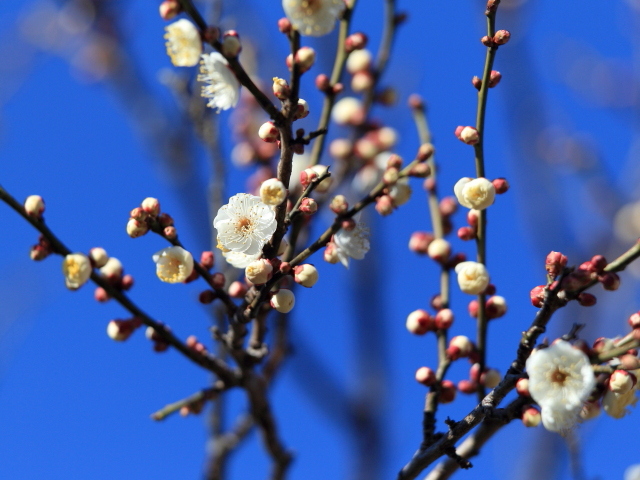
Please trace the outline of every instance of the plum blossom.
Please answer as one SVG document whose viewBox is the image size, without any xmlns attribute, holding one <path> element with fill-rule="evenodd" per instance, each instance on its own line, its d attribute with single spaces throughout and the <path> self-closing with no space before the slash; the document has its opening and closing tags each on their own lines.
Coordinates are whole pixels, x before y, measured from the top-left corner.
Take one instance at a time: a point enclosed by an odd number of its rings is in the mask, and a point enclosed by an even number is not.
<svg viewBox="0 0 640 480">
<path fill-rule="evenodd" d="M 578 422 L 581 410 L 596 384 L 595 377 L 589 359 L 585 353 L 564 340 L 558 340 L 550 347 L 536 351 L 529 358 L 526 363 L 526 369 L 529 376 L 528 390 L 531 396 L 541 407 L 542 422 L 547 430 L 563 433 L 568 431 Z"/>
<path fill-rule="evenodd" d="M 194 267 L 194 261 L 191 253 L 178 246 L 174 246 L 163 249 L 152 256 L 153 260 L 156 264 L 156 274 L 161 281 L 168 283 L 178 283 L 183 282 L 192 274 Z"/>
<path fill-rule="evenodd" d="M 336 253 L 341 263 L 348 269 L 349 264 L 349 257 L 358 260 L 362 260 L 370 248 L 369 235 L 369 229 L 362 223 L 356 223 L 355 229 L 350 230 L 340 229 L 333 237 L 333 242 L 336 248 Z"/>
<path fill-rule="evenodd" d="M 302 36 L 322 36 L 331 32 L 334 28 L 336 21 L 345 9 L 345 5 L 344 0 L 283 0 L 282 4 L 286 15 L 291 22 L 292 26 L 298 30 Z"/>
<path fill-rule="evenodd" d="M 62 270 L 64 275 L 67 288 L 74 290 L 78 289 L 88 281 L 92 273 L 92 269 L 90 261 L 88 257 L 82 253 L 66 254 L 62 264 Z"/>
<path fill-rule="evenodd" d="M 165 27 L 166 33 L 164 37 L 166 40 L 167 53 L 170 57 L 173 65 L 178 66 L 188 67 L 197 65 L 199 59 L 202 52 L 202 43 L 200 34 L 194 24 L 185 19 L 181 19 Z"/>
<path fill-rule="evenodd" d="M 465 293 L 472 294 L 478 294 L 484 291 L 487 287 L 489 283 L 489 275 L 485 266 L 480 263 L 472 261 L 464 261 L 455 266 L 455 271 L 457 274 L 457 278 L 460 289 Z"/>
<path fill-rule="evenodd" d="M 214 220 L 213 224 L 218 233 L 218 247 L 222 250 L 228 250 L 252 256 L 259 254 L 264 246 L 271 238 L 276 229 L 277 225 L 274 211 L 261 201 L 260 197 L 244 193 L 240 193 L 231 197 L 228 204 L 221 207 Z"/>
<path fill-rule="evenodd" d="M 454 193 L 459 203 L 465 207 L 478 210 L 483 210 L 493 204 L 496 194 L 494 185 L 487 179 L 482 177 L 474 179 L 468 177 L 464 177 L 457 182 L 454 187 Z"/>
<path fill-rule="evenodd" d="M 212 108 L 216 108 L 218 113 L 222 110 L 227 110 L 237 105 L 239 98 L 239 94 L 240 84 L 234 73 L 229 69 L 227 60 L 218 51 L 201 55 L 200 73 L 196 80 L 208 84 L 202 87 L 202 96 L 209 99 L 207 106 Z"/>
<path fill-rule="evenodd" d="M 261 252 L 254 255 L 248 255 L 244 253 L 239 252 L 235 252 L 228 250 L 230 251 L 223 251 L 222 254 L 226 261 L 231 265 L 236 268 L 245 269 L 249 264 L 261 257 Z"/>
</svg>

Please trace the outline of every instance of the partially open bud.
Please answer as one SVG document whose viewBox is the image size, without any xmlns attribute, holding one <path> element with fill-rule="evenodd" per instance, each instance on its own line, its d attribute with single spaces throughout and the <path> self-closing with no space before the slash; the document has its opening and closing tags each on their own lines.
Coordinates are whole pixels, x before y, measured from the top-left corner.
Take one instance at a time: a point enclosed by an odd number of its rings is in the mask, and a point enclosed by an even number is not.
<svg viewBox="0 0 640 480">
<path fill-rule="evenodd" d="M 264 259 L 258 259 L 247 266 L 245 270 L 245 275 L 248 281 L 255 285 L 261 285 L 267 282 L 271 277 L 273 269 L 272 265 L 268 261 Z"/>
<path fill-rule="evenodd" d="M 445 330 L 451 327 L 453 323 L 454 319 L 454 315 L 452 310 L 448 308 L 442 309 L 438 311 L 435 317 L 435 321 L 434 322 L 437 329 Z"/>
<path fill-rule="evenodd" d="M 541 415 L 539 411 L 533 407 L 529 406 L 523 408 L 522 417 L 522 421 L 525 427 L 534 427 L 538 426 L 541 422 Z"/>
<path fill-rule="evenodd" d="M 258 132 L 258 136 L 264 141 L 268 143 L 275 143 L 279 139 L 280 135 L 278 129 L 274 126 L 273 122 L 269 121 L 262 124 Z"/>
<path fill-rule="evenodd" d="M 142 201 L 141 206 L 142 210 L 149 215 L 154 217 L 160 214 L 160 204 L 158 199 L 151 197 L 147 197 Z"/>
<path fill-rule="evenodd" d="M 314 180 L 318 177 L 318 173 L 312 168 L 307 168 L 301 172 L 299 177 L 300 183 L 301 184 L 303 188 L 305 188 Z"/>
<path fill-rule="evenodd" d="M 624 370 L 615 370 L 609 378 L 608 388 L 613 392 L 620 394 L 624 394 L 628 392 L 635 386 L 636 382 L 636 377 L 632 374 Z"/>
<path fill-rule="evenodd" d="M 89 252 L 89 258 L 94 268 L 100 268 L 104 266 L 107 262 L 109 258 L 107 253 L 105 249 L 98 247 L 94 247 Z"/>
<path fill-rule="evenodd" d="M 29 216 L 36 217 L 41 217 L 45 209 L 45 205 L 44 201 L 41 196 L 37 195 L 31 195 L 26 198 L 24 205 L 25 211 Z"/>
<path fill-rule="evenodd" d="M 285 100 L 289 98 L 290 92 L 290 88 L 287 81 L 281 78 L 277 77 L 273 77 L 273 92 L 276 97 L 281 100 Z"/>
<path fill-rule="evenodd" d="M 297 265 L 293 270 L 294 272 L 294 278 L 296 282 L 304 287 L 311 288 L 318 280 L 319 275 L 317 269 L 313 265 L 309 264 Z"/>
<path fill-rule="evenodd" d="M 441 263 L 445 262 L 449 259 L 451 252 L 451 246 L 448 241 L 441 238 L 435 238 L 429 245 L 427 251 L 429 257 L 434 260 Z"/>
<path fill-rule="evenodd" d="M 409 332 L 416 335 L 423 335 L 429 331 L 434 329 L 435 325 L 433 320 L 429 313 L 421 309 L 419 309 L 414 311 L 409 314 L 406 320 L 406 327 Z"/>
<path fill-rule="evenodd" d="M 456 137 L 464 143 L 470 145 L 476 145 L 479 141 L 479 135 L 477 129 L 473 127 L 469 126 L 458 126 L 455 131 Z"/>
<path fill-rule="evenodd" d="M 242 48 L 238 33 L 234 30 L 228 30 L 223 35 L 221 53 L 226 57 L 236 57 L 241 52 Z"/>
<path fill-rule="evenodd" d="M 414 252 L 420 254 L 427 254 L 429 244 L 434 240 L 434 235 L 428 232 L 418 231 L 412 234 L 410 238 L 409 245 L 409 249 Z"/>
<path fill-rule="evenodd" d="M 281 313 L 286 313 L 290 312 L 293 308 L 295 304 L 295 299 L 294 295 L 292 291 L 287 289 L 280 289 L 277 293 L 272 296 L 270 303 L 272 307 Z"/>
<path fill-rule="evenodd" d="M 300 73 L 304 73 L 312 67 L 315 62 L 315 51 L 312 47 L 300 47 L 296 53 L 295 62 L 298 66 Z M 291 54 L 287 58 L 287 66 L 292 70 L 293 62 L 293 58 Z"/>
<path fill-rule="evenodd" d="M 194 269 L 194 262 L 191 253 L 181 247 L 173 246 L 159 251 L 151 257 L 156 264 L 156 274 L 161 281 L 168 283 L 180 283 L 185 281 L 190 276 Z"/>
<path fill-rule="evenodd" d="M 323 259 L 327 262 L 333 264 L 337 264 L 340 260 L 337 251 L 337 247 L 333 242 L 329 242 L 326 246 L 323 255 Z"/>
<path fill-rule="evenodd" d="M 425 366 L 418 369 L 415 373 L 415 378 L 417 382 L 422 384 L 426 386 L 430 386 L 434 384 L 436 380 L 436 376 L 434 371 L 430 368 Z"/>
<path fill-rule="evenodd" d="M 309 114 L 309 107 L 308 102 L 302 99 L 298 99 L 298 103 L 296 109 L 294 117 L 296 119 L 302 119 L 308 116 Z"/>
<path fill-rule="evenodd" d="M 324 193 L 328 191 L 331 186 L 333 179 L 329 176 L 321 181 L 316 187 L 316 191 L 320 193 Z M 310 169 L 315 172 L 318 177 L 322 176 L 327 172 L 329 167 L 324 165 L 315 165 Z"/>
<path fill-rule="evenodd" d="M 235 281 L 230 284 L 228 291 L 229 295 L 233 298 L 243 298 L 247 291 L 247 287 L 241 282 L 237 281 Z"/>
<path fill-rule="evenodd" d="M 67 288 L 73 290 L 77 290 L 88 281 L 92 273 L 92 269 L 90 261 L 88 257 L 82 253 L 66 254 L 62 264 L 62 269 Z"/>
<path fill-rule="evenodd" d="M 123 269 L 122 263 L 115 257 L 109 257 L 106 263 L 99 270 L 101 276 L 113 284 L 119 283 L 121 280 Z"/>
<path fill-rule="evenodd" d="M 276 206 L 282 204 L 286 200 L 287 194 L 287 190 L 282 182 L 276 178 L 272 178 L 265 181 L 261 184 L 259 193 L 260 195 L 261 201 L 267 205 Z"/>
</svg>

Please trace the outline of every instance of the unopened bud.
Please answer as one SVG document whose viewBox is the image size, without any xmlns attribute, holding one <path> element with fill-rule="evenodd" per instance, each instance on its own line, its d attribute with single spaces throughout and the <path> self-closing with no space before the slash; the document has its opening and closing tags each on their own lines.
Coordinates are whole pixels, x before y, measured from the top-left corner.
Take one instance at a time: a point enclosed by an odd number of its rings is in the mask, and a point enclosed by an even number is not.
<svg viewBox="0 0 640 480">
<path fill-rule="evenodd" d="M 198 299 L 200 303 L 205 304 L 211 304 L 217 297 L 216 293 L 214 291 L 210 290 L 203 290 L 199 295 Z"/>
<path fill-rule="evenodd" d="M 489 88 L 493 88 L 498 85 L 502 78 L 502 76 L 500 72 L 495 70 L 492 70 L 490 74 L 489 84 Z"/>
<path fill-rule="evenodd" d="M 510 186 L 507 180 L 503 178 L 497 178 L 492 181 L 492 183 L 495 189 L 496 194 L 502 194 L 507 192 Z"/>
<path fill-rule="evenodd" d="M 29 216 L 36 217 L 40 218 L 45 210 L 45 205 L 44 201 L 41 196 L 37 195 L 30 195 L 25 199 L 24 206 L 25 211 Z"/>
<path fill-rule="evenodd" d="M 294 278 L 296 282 L 304 287 L 311 288 L 318 280 L 319 275 L 317 269 L 313 265 L 309 264 L 297 265 L 293 270 L 294 272 Z"/>
<path fill-rule="evenodd" d="M 474 348 L 473 344 L 469 338 L 465 336 L 455 336 L 449 341 L 449 346 L 446 351 L 448 356 L 451 360 L 456 360 L 463 357 L 467 357 L 473 352 Z"/>
<path fill-rule="evenodd" d="M 541 308 L 543 304 L 545 295 L 544 293 L 545 285 L 540 285 L 533 288 L 530 293 L 530 298 L 533 306 L 537 308 Z"/>
<path fill-rule="evenodd" d="M 559 252 L 552 251 L 547 255 L 545 263 L 545 267 L 547 271 L 550 276 L 555 277 L 559 275 L 565 267 L 568 261 L 567 257 Z"/>
<path fill-rule="evenodd" d="M 409 176 L 420 178 L 424 178 L 428 177 L 431 173 L 431 166 L 427 163 L 419 163 L 411 168 L 409 172 Z"/>
<path fill-rule="evenodd" d="M 180 3 L 176 0 L 165 0 L 160 4 L 159 9 L 159 13 L 161 18 L 166 21 L 173 19 L 177 15 L 182 11 Z"/>
<path fill-rule="evenodd" d="M 347 59 L 346 64 L 346 68 L 349 73 L 353 75 L 359 72 L 365 71 L 369 70 L 372 63 L 373 56 L 369 50 L 363 49 L 361 50 L 353 51 Z"/>
<path fill-rule="evenodd" d="M 261 285 L 265 283 L 270 279 L 272 275 L 273 267 L 267 260 L 263 259 L 259 259 L 252 262 L 245 268 L 245 275 L 248 281 L 255 285 Z"/>
<path fill-rule="evenodd" d="M 499 371 L 495 369 L 489 369 L 481 375 L 481 382 L 486 388 L 491 389 L 495 388 L 500 383 L 501 379 L 501 375 Z"/>
<path fill-rule="evenodd" d="M 430 158 L 433 154 L 435 150 L 433 145 L 430 143 L 425 143 L 420 146 L 418 150 L 417 157 L 416 157 L 420 162 L 424 162 Z"/>
<path fill-rule="evenodd" d="M 530 396 L 529 389 L 529 380 L 526 378 L 520 378 L 516 383 L 516 391 L 518 395 L 527 397 Z"/>
<path fill-rule="evenodd" d="M 599 282 L 600 281 L 603 286 L 604 290 L 614 291 L 618 289 L 620 285 L 620 277 L 614 272 L 608 272 L 598 277 Z"/>
<path fill-rule="evenodd" d="M 478 384 L 470 380 L 462 379 L 464 380 L 459 381 L 457 385 L 457 389 L 462 393 L 467 394 L 472 394 L 478 391 Z"/>
<path fill-rule="evenodd" d="M 471 82 L 475 89 L 480 90 L 482 86 L 482 80 L 477 76 L 473 76 Z"/>
<path fill-rule="evenodd" d="M 309 114 L 309 109 L 308 102 L 302 99 L 298 99 L 298 103 L 296 109 L 294 117 L 296 119 L 302 119 L 308 116 Z"/>
<path fill-rule="evenodd" d="M 634 329 L 640 328 L 640 312 L 637 312 L 633 314 L 628 318 L 628 323 L 631 328 Z"/>
<path fill-rule="evenodd" d="M 394 207 L 394 203 L 392 198 L 388 195 L 382 195 L 376 199 L 375 209 L 380 215 L 385 216 L 390 215 L 393 211 Z"/>
<path fill-rule="evenodd" d="M 317 210 L 318 208 L 317 203 L 314 199 L 309 197 L 304 197 L 306 198 L 303 198 L 298 209 L 302 212 L 308 215 L 314 214 Z"/>
<path fill-rule="evenodd" d="M 339 214 L 345 213 L 348 209 L 348 204 L 345 197 L 342 195 L 336 195 L 331 201 L 330 208 L 334 213 Z"/>
<path fill-rule="evenodd" d="M 264 141 L 268 143 L 275 143 L 279 139 L 280 135 L 278 129 L 274 126 L 273 122 L 268 121 L 268 122 L 263 123 L 260 127 L 258 132 L 258 136 Z"/>
<path fill-rule="evenodd" d="M 636 382 L 636 377 L 632 374 L 624 370 L 615 370 L 609 378 L 608 388 L 613 392 L 619 394 L 625 394 L 631 390 L 635 386 Z"/>
<path fill-rule="evenodd" d="M 169 215 L 165 213 L 161 213 L 158 217 L 158 221 L 160 225 L 164 228 L 168 226 L 173 226 L 174 222 L 173 218 Z"/>
<path fill-rule="evenodd" d="M 367 35 L 361 32 L 357 32 L 348 36 L 345 40 L 345 49 L 347 53 L 353 52 L 355 50 L 360 50 L 366 47 L 368 40 Z"/>
<path fill-rule="evenodd" d="M 156 217 L 160 212 L 160 205 L 159 201 L 155 198 L 151 197 L 147 197 L 142 201 L 141 206 L 144 212 L 151 216 Z"/>
<path fill-rule="evenodd" d="M 456 386 L 452 381 L 448 380 L 443 380 L 441 384 L 441 388 L 439 398 L 440 403 L 444 404 L 453 402 L 456 396 Z"/>
<path fill-rule="evenodd" d="M 330 78 L 325 74 L 320 74 L 316 77 L 315 81 L 315 85 L 318 90 L 322 92 L 328 92 L 331 86 L 330 82 Z"/>
<path fill-rule="evenodd" d="M 113 340 L 118 341 L 124 341 L 128 339 L 131 335 L 141 324 L 140 320 L 136 318 L 128 320 L 112 320 L 108 323 L 107 328 L 107 333 L 109 337 Z"/>
<path fill-rule="evenodd" d="M 295 58 L 295 62 L 298 67 L 300 73 L 305 73 L 312 67 L 315 62 L 315 50 L 310 47 L 305 47 L 300 48 L 296 53 Z M 287 58 L 287 65 L 291 70 L 292 66 L 292 55 L 290 54 Z"/>
<path fill-rule="evenodd" d="M 215 261 L 215 256 L 213 252 L 211 251 L 203 251 L 200 258 L 200 263 L 205 270 L 209 270 L 214 267 Z"/>
<path fill-rule="evenodd" d="M 141 222 L 132 218 L 128 222 L 126 226 L 126 230 L 128 235 L 132 238 L 136 238 L 144 235 L 148 232 L 149 228 L 146 222 Z"/>
<path fill-rule="evenodd" d="M 230 284 L 228 291 L 229 295 L 233 298 L 243 298 L 247 291 L 246 287 L 243 283 L 238 281 L 235 281 Z"/>
<path fill-rule="evenodd" d="M 212 275 L 212 284 L 213 288 L 218 290 L 223 288 L 226 282 L 226 278 L 224 274 L 220 272 L 216 272 L 216 273 Z"/>
<path fill-rule="evenodd" d="M 530 406 L 523 408 L 522 416 L 522 421 L 525 427 L 534 427 L 538 426 L 541 422 L 541 413 L 535 408 Z"/>
<path fill-rule="evenodd" d="M 426 386 L 430 386 L 434 384 L 436 380 L 436 376 L 434 371 L 428 367 L 420 367 L 415 373 L 415 378 L 417 382 L 422 384 Z"/>
<path fill-rule="evenodd" d="M 292 291 L 287 289 L 280 289 L 277 293 L 272 296 L 270 303 L 272 307 L 281 313 L 286 313 L 290 312 L 293 308 L 295 304 L 295 297 Z"/>
<path fill-rule="evenodd" d="M 438 262 L 442 263 L 446 262 L 449 258 L 451 253 L 451 246 L 448 241 L 441 238 L 436 238 L 429 244 L 427 252 L 429 257 L 434 260 Z"/>
<path fill-rule="evenodd" d="M 284 17 L 278 20 L 278 28 L 280 32 L 284 34 L 288 34 L 291 32 L 292 26 L 292 25 L 288 18 Z"/>
<path fill-rule="evenodd" d="M 229 30 L 223 34 L 221 53 L 226 57 L 235 57 L 239 54 L 242 49 L 242 47 L 238 33 L 234 30 Z"/>
<path fill-rule="evenodd" d="M 473 318 L 477 318 L 478 316 L 479 308 L 479 304 L 477 300 L 471 300 L 468 305 L 468 311 L 469 315 Z"/>
<path fill-rule="evenodd" d="M 397 168 L 387 168 L 383 174 L 383 182 L 387 185 L 392 185 L 394 184 L 398 181 L 399 177 L 399 172 Z"/>
<path fill-rule="evenodd" d="M 337 264 L 340 260 L 337 251 L 337 247 L 333 242 L 329 242 L 326 246 L 323 255 L 323 259 L 327 262 L 333 264 Z"/>
<path fill-rule="evenodd" d="M 464 227 L 460 227 L 457 232 L 457 237 L 464 241 L 469 241 L 476 238 L 476 231 L 475 229 L 471 227 L 466 226 Z"/>
<path fill-rule="evenodd" d="M 577 299 L 580 304 L 580 305 L 588 307 L 592 306 L 596 304 L 597 300 L 595 296 L 589 293 L 583 292 L 578 295 Z"/>
<path fill-rule="evenodd" d="M 479 135 L 477 129 L 473 127 L 469 126 L 458 126 L 454 132 L 457 138 L 466 144 L 471 145 L 476 145 L 479 141 Z"/>
<path fill-rule="evenodd" d="M 480 40 L 483 45 L 487 47 L 491 47 L 494 46 L 494 42 L 493 39 L 487 36 L 483 36 Z"/>
<path fill-rule="evenodd" d="M 499 318 L 505 315 L 507 311 L 507 305 L 506 300 L 503 296 L 495 295 L 489 298 L 486 302 L 485 309 L 488 319 L 494 319 Z"/>
<path fill-rule="evenodd" d="M 452 310 L 448 308 L 442 309 L 436 314 L 434 322 L 437 329 L 444 330 L 450 328 L 453 323 L 454 319 L 454 315 Z"/>
<path fill-rule="evenodd" d="M 273 77 L 273 87 L 272 85 L 274 95 L 279 99 L 282 100 L 289 98 L 290 92 L 290 88 L 286 80 L 278 77 Z"/>
<path fill-rule="evenodd" d="M 435 326 L 434 319 L 425 310 L 419 309 L 410 313 L 407 317 L 405 324 L 406 327 L 409 332 L 416 335 L 423 335 L 429 331 L 434 330 Z"/>
<path fill-rule="evenodd" d="M 163 229 L 163 234 L 167 239 L 172 240 L 176 238 L 177 238 L 177 231 L 175 227 L 173 226 L 168 226 Z"/>
<path fill-rule="evenodd" d="M 507 43 L 510 39 L 510 32 L 506 30 L 498 30 L 495 34 L 493 38 L 493 42 L 497 45 L 503 45 Z"/>
</svg>

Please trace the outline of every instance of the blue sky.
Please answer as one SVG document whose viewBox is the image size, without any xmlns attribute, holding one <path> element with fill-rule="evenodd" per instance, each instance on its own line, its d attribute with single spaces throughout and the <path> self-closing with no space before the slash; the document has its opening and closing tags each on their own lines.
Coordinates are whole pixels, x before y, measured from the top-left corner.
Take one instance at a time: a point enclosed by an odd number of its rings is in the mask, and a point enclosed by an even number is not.
<svg viewBox="0 0 640 480">
<path fill-rule="evenodd" d="M 510 306 L 508 315 L 490 325 L 488 364 L 504 372 L 514 355 L 520 333 L 536 314 L 527 297 L 530 288 L 544 282 L 544 257 L 550 249 L 566 252 L 575 265 L 600 252 L 614 259 L 626 246 L 612 235 L 612 216 L 621 204 L 638 199 L 638 26 L 640 7 L 630 0 L 596 8 L 577 1 L 557 2 L 542 0 L 500 10 L 497 27 L 511 30 L 512 42 L 499 50 L 495 66 L 505 76 L 499 87 L 491 91 L 487 119 L 487 176 L 508 178 L 513 188 L 490 208 L 488 263 L 492 279 Z M 192 333 L 205 340 L 211 316 L 196 300 L 204 284 L 170 285 L 158 282 L 150 256 L 165 245 L 159 237 L 128 238 L 124 230 L 129 211 L 147 196 L 155 196 L 174 218 L 183 243 L 196 253 L 209 247 L 210 223 L 204 203 L 210 171 L 203 148 L 188 149 L 196 172 L 185 179 L 166 166 L 158 139 L 150 140 L 133 114 L 158 110 L 157 121 L 169 120 L 178 130 L 184 124 L 172 97 L 158 79 L 161 71 L 171 67 L 162 41 L 163 25 L 152 2 L 112 2 L 140 82 L 135 85 L 156 103 L 115 86 L 115 82 L 80 69 L 83 25 L 72 25 L 75 35 L 55 51 L 39 48 L 51 32 L 43 28 L 34 39 L 22 33 L 30 11 L 55 12 L 62 5 L 25 1 L 0 4 L 0 41 L 6 53 L 0 76 L 0 183 L 18 198 L 40 193 L 47 203 L 46 222 L 74 252 L 101 245 L 137 279 L 131 294 L 137 303 L 184 338 Z M 118 345 L 105 336 L 107 321 L 127 315 L 116 303 L 96 304 L 89 286 L 73 293 L 65 289 L 57 257 L 36 264 L 28 259 L 29 246 L 38 240 L 35 231 L 6 207 L 0 207 L 4 253 L 0 259 L 0 473 L 10 479 L 198 478 L 203 470 L 207 433 L 205 417 L 172 418 L 158 424 L 148 414 L 209 384 L 208 375 L 172 351 L 158 356 L 141 333 Z M 271 393 L 285 444 L 296 453 L 291 479 L 353 478 L 358 450 L 338 397 L 328 396 L 316 358 L 346 398 L 358 398 L 363 378 L 381 381 L 376 400 L 383 452 L 376 478 L 392 478 L 419 444 L 424 389 L 412 379 L 415 368 L 435 363 L 434 338 L 409 336 L 404 327 L 406 314 L 426 305 L 438 286 L 436 266 L 406 250 L 411 232 L 430 228 L 424 193 L 416 181 L 412 200 L 388 218 L 372 218 L 372 248 L 365 260 L 349 270 L 314 259 L 322 277 L 317 287 L 300 293 L 292 317 L 292 333 L 301 345 L 282 371 Z M 416 91 L 427 100 L 444 193 L 462 176 L 473 175 L 473 150 L 453 137 L 454 128 L 475 121 L 476 95 L 469 78 L 482 73 L 483 2 L 397 2 L 410 18 L 400 29 L 384 83 L 398 87 L 398 106 L 373 112 L 401 133 L 398 153 L 409 159 L 419 143 L 405 100 Z M 569 478 L 565 447 L 557 438 L 540 430 L 526 430 L 516 422 L 503 430 L 461 478 L 540 478 L 542 461 L 532 452 L 559 452 L 556 466 L 544 471 L 546 478 Z M 627 465 L 640 461 L 633 443 L 640 421 L 637 412 L 620 421 L 603 416 L 580 429 L 588 478 L 620 478 Z M 274 29 L 281 12 L 279 2 L 225 2 L 223 26 L 237 28 L 244 40 L 254 42 L 259 76 L 285 75 L 286 42 Z M 605 294 L 596 288 L 599 304 L 588 310 L 572 304 L 558 317 L 550 335 L 563 334 L 573 321 L 586 322 L 585 339 L 626 333 L 626 317 L 638 309 L 637 281 L 625 272 L 621 291 Z M 230 478 L 263 478 L 269 462 L 254 434 L 233 458 Z M 353 28 L 368 33 L 372 47 L 378 46 L 382 1 L 359 2 Z M 312 85 L 314 76 L 329 69 L 329 60 L 321 58 L 304 82 L 301 96 L 310 102 L 312 115 L 301 126 L 314 127 L 321 99 Z M 465 309 L 470 298 L 456 291 L 452 304 L 457 316 L 453 334 L 469 334 L 475 328 Z M 443 407 L 440 417 L 459 418 L 474 406 L 471 397 Z M 229 394 L 228 422 L 247 406 L 242 391 Z M 227 194 L 243 191 L 250 169 L 231 173 Z M 227 156 L 232 146 L 228 114 L 222 113 L 221 147 Z M 320 52 L 333 52 L 335 35 L 307 42 Z M 467 364 L 452 368 L 453 380 L 465 378 Z M 454 240 L 454 248 L 473 254 L 473 245 Z M 357 300 L 363 295 L 378 309 L 373 312 Z M 369 272 L 377 272 L 382 281 L 368 284 Z M 454 218 L 456 228 L 465 224 L 462 212 Z M 363 342 L 374 329 L 378 343 Z M 318 232 L 330 219 L 318 216 Z"/>
</svg>

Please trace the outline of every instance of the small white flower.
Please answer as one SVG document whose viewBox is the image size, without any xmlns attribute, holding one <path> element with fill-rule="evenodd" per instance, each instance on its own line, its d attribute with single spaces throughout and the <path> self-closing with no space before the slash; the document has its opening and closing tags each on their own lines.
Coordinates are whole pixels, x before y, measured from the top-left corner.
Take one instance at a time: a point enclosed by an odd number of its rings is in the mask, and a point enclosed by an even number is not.
<svg viewBox="0 0 640 480">
<path fill-rule="evenodd" d="M 604 411 L 610 416 L 616 419 L 622 418 L 630 413 L 627 407 L 634 406 L 638 400 L 636 396 L 636 389 L 632 388 L 625 393 L 618 393 L 608 390 L 605 394 L 602 401 Z"/>
<path fill-rule="evenodd" d="M 334 28 L 336 21 L 345 9 L 345 5 L 344 0 L 283 0 L 283 8 L 293 27 L 297 29 L 301 35 L 310 36 L 321 36 L 330 33 Z"/>
<path fill-rule="evenodd" d="M 455 268 L 460 289 L 465 293 L 472 294 L 478 294 L 484 291 L 487 287 L 489 283 L 489 275 L 485 266 L 480 263 L 472 261 L 466 261 L 458 264 Z"/>
<path fill-rule="evenodd" d="M 164 37 L 166 40 L 167 53 L 170 57 L 173 65 L 188 67 L 197 65 L 202 51 L 202 43 L 200 34 L 194 24 L 185 19 L 181 19 L 165 27 L 166 33 Z"/>
<path fill-rule="evenodd" d="M 349 263 L 349 257 L 358 260 L 362 260 L 370 248 L 369 235 L 369 229 L 362 223 L 357 223 L 355 228 L 350 231 L 341 228 L 333 237 L 333 242 L 336 247 L 336 254 L 343 265 L 348 269 Z"/>
<path fill-rule="evenodd" d="M 493 204 L 495 197 L 495 187 L 490 181 L 483 177 L 474 179 L 468 177 L 464 177 L 457 182 L 454 187 L 454 192 L 459 203 L 467 208 L 479 210 L 483 210 Z"/>
<path fill-rule="evenodd" d="M 362 102 L 358 99 L 354 97 L 344 97 L 335 104 L 331 114 L 333 121 L 339 125 L 347 125 L 351 123 L 356 123 L 359 118 L 362 111 Z"/>
<path fill-rule="evenodd" d="M 221 207 L 216 216 L 213 223 L 218 233 L 219 248 L 242 253 L 253 256 L 260 253 L 265 244 L 270 240 L 277 227 L 274 211 L 262 202 L 259 197 L 243 193 L 231 197 L 228 204 Z"/>
<path fill-rule="evenodd" d="M 239 98 L 239 94 L 240 84 L 234 73 L 229 69 L 227 60 L 218 52 L 214 52 L 201 55 L 200 75 L 197 78 L 198 81 L 209 84 L 202 87 L 202 96 L 209 99 L 207 106 L 212 108 L 216 108 L 218 113 L 222 110 L 227 110 L 237 105 Z"/>
<path fill-rule="evenodd" d="M 194 265 L 194 261 L 191 253 L 178 246 L 174 246 L 163 249 L 152 256 L 153 260 L 156 264 L 156 274 L 161 281 L 169 283 L 177 283 L 184 282 L 190 276 L 193 271 Z"/>
<path fill-rule="evenodd" d="M 88 257 L 81 253 L 73 253 L 65 256 L 62 265 L 62 270 L 64 275 L 67 288 L 74 290 L 78 289 L 88 281 L 92 273 L 92 269 L 90 261 Z"/>
<path fill-rule="evenodd" d="M 529 358 L 526 363 L 526 369 L 529 376 L 528 389 L 531 396 L 541 407 L 542 421 L 547 430 L 558 432 L 565 432 L 571 429 L 578 420 L 583 406 L 596 384 L 595 377 L 589 359 L 585 353 L 565 341 L 559 340 L 550 347 L 536 351 Z"/>
<path fill-rule="evenodd" d="M 282 182 L 276 178 L 272 178 L 262 182 L 260 189 L 260 197 L 263 203 L 274 206 L 280 205 L 286 200 L 287 194 L 287 190 Z"/>
<path fill-rule="evenodd" d="M 222 254 L 226 261 L 231 265 L 236 268 L 244 269 L 250 264 L 261 256 L 261 251 L 254 255 L 248 255 L 244 253 L 229 251 L 223 251 Z"/>
</svg>

